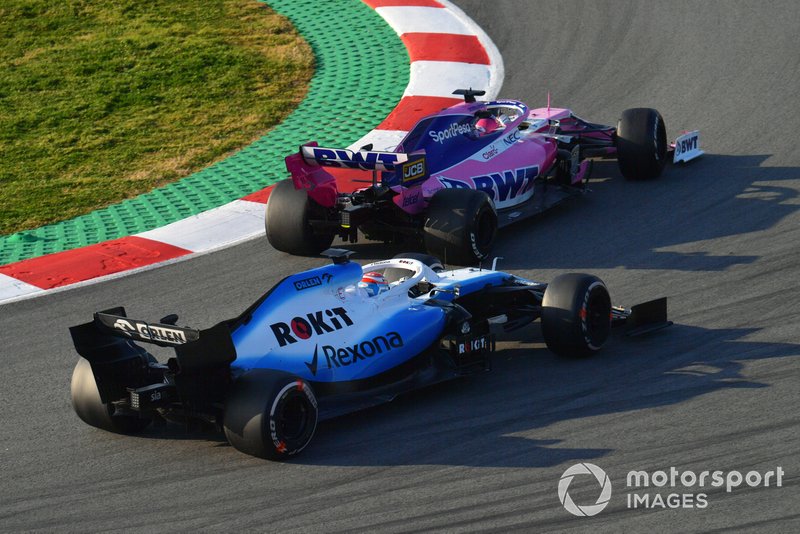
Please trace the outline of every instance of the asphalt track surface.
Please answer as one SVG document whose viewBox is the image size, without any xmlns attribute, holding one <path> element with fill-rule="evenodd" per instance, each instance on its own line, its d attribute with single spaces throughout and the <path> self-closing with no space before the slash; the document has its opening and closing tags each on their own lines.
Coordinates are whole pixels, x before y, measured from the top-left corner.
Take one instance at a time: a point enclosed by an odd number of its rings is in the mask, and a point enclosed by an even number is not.
<svg viewBox="0 0 800 534">
<path fill-rule="evenodd" d="M 798 488 L 800 428 L 796 405 L 800 391 L 800 153 L 798 149 L 800 64 L 797 46 L 800 6 L 797 2 L 458 2 L 485 29 L 503 52 L 507 76 L 502 95 L 542 104 L 549 89 L 555 105 L 566 105 L 589 120 L 613 123 L 624 108 L 645 105 L 661 109 L 671 135 L 684 128 L 700 127 L 707 156 L 649 183 L 626 183 L 612 164 L 596 165 L 592 193 L 535 221 L 510 228 L 496 245 L 502 268 L 545 281 L 564 271 L 591 271 L 606 280 L 615 301 L 626 304 L 668 295 L 675 327 L 643 340 L 617 340 L 596 358 L 584 361 L 562 361 L 544 349 L 538 326 L 502 343 L 491 373 L 409 394 L 389 404 L 323 424 L 302 457 L 280 465 L 237 453 L 220 435 L 188 434 L 176 426 L 134 437 L 116 436 L 84 426 L 70 410 L 69 377 L 76 360 L 66 327 L 87 320 L 92 311 L 123 303 L 132 315 L 149 319 L 177 311 L 183 323 L 204 327 L 236 314 L 285 274 L 321 264 L 319 259 L 290 257 L 272 250 L 264 239 L 134 276 L 0 307 L 3 385 L 0 389 L 0 530 L 257 530 L 338 531 L 352 529 L 403 531 L 425 529 L 467 530 L 708 531 L 736 529 L 800 531 Z M 673 467 L 683 470 L 785 470 L 782 488 L 707 488 L 707 509 L 627 510 L 625 476 L 629 470 L 657 470 Z M 556 488 L 561 475 L 570 464 L 592 461 L 607 471 L 615 489 L 608 507 L 594 518 L 574 518 L 559 505 Z M 578 504 L 592 504 L 600 488 L 588 478 L 576 477 L 569 491 Z M 399 250 L 370 244 L 356 246 L 360 259 L 382 258 Z M 668 495 L 668 488 L 650 488 L 650 494 Z"/>
</svg>

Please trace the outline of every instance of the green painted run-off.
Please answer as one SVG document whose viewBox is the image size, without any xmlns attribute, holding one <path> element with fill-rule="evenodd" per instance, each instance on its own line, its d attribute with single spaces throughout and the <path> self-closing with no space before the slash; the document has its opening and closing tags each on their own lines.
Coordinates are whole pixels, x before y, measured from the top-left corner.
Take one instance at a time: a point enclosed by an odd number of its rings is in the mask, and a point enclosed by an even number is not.
<svg viewBox="0 0 800 534">
<path fill-rule="evenodd" d="M 286 177 L 283 158 L 311 139 L 330 146 L 347 146 L 369 132 L 391 111 L 400 99 L 409 79 L 409 61 L 406 49 L 397 35 L 373 10 L 358 0 L 336 1 L 335 14 L 329 7 L 334 4 L 312 0 L 266 0 L 271 7 L 291 20 L 313 49 L 316 60 L 316 69 L 307 97 L 287 119 L 262 138 L 228 158 L 181 180 L 137 197 L 64 222 L 0 237 L 0 265 L 97 243 L 154 229 L 238 199 Z"/>
</svg>

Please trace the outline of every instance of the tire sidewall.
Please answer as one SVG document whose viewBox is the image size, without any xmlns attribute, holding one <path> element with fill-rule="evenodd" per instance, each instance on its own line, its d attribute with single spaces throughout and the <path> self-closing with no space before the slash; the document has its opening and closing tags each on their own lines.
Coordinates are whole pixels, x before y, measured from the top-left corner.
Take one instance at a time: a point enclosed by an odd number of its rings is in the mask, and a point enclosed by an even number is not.
<svg viewBox="0 0 800 534">
<path fill-rule="evenodd" d="M 657 110 L 650 108 L 633 108 L 624 111 L 618 123 L 615 139 L 618 163 L 623 176 L 629 180 L 641 180 L 654 179 L 660 175 L 666 163 L 667 145 L 665 124 L 663 118 Z"/>
<path fill-rule="evenodd" d="M 426 248 L 429 253 L 442 259 L 448 263 L 470 265 L 478 262 L 489 256 L 497 234 L 497 216 L 494 204 L 485 192 L 471 189 L 449 189 L 445 188 L 436 192 L 429 202 L 424 228 L 424 239 Z"/>
<path fill-rule="evenodd" d="M 274 396 L 274 400 L 268 407 L 267 416 L 264 420 L 265 441 L 272 446 L 276 454 L 285 457 L 292 456 L 302 451 L 310 442 L 315 432 L 318 419 L 318 405 L 317 400 L 310 386 L 301 379 L 294 379 L 279 389 Z M 302 402 L 308 410 L 308 416 L 303 423 L 303 431 L 297 436 L 288 436 L 282 426 L 280 420 L 281 415 L 288 408 L 290 403 Z"/>
<path fill-rule="evenodd" d="M 232 385 L 227 399 L 223 421 L 223 429 L 230 444 L 242 453 L 272 460 L 283 460 L 299 453 L 309 444 L 315 432 L 318 419 L 318 402 L 310 385 L 300 378 L 281 371 L 256 369 L 247 372 L 237 378 Z M 286 434 L 286 429 L 282 424 L 282 418 L 286 410 L 297 406 L 297 402 L 303 403 L 307 419 L 302 426 L 304 430 L 300 435 L 292 436 Z"/>
<path fill-rule="evenodd" d="M 611 305 L 608 291 L 604 283 L 595 276 L 579 273 L 570 273 L 556 278 L 548 285 L 542 304 L 542 332 L 549 349 L 560 356 L 573 357 L 587 357 L 600 350 L 610 337 L 611 320 L 610 315 Z"/>
</svg>

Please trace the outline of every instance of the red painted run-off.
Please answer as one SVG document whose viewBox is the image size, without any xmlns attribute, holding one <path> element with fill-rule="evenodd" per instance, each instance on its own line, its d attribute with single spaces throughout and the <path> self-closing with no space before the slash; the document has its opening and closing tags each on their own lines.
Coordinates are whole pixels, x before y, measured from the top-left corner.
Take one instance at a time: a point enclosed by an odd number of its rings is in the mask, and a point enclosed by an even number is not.
<svg viewBox="0 0 800 534">
<path fill-rule="evenodd" d="M 415 125 L 418 120 L 424 116 L 432 114 L 464 101 L 459 98 L 420 96 L 405 96 L 395 108 L 378 127 L 378 129 L 389 130 L 401 130 L 408 131 Z"/>
<path fill-rule="evenodd" d="M 401 38 L 409 53 L 411 62 L 420 61 L 444 61 L 490 65 L 490 60 L 485 49 L 476 36 L 472 35 L 466 35 L 431 33 L 404 33 Z"/>
<path fill-rule="evenodd" d="M 191 251 L 156 241 L 134 236 L 130 236 L 80 248 L 25 260 L 0 267 L 0 273 L 43 289 L 51 289 L 153 264 L 189 254 Z"/>
</svg>

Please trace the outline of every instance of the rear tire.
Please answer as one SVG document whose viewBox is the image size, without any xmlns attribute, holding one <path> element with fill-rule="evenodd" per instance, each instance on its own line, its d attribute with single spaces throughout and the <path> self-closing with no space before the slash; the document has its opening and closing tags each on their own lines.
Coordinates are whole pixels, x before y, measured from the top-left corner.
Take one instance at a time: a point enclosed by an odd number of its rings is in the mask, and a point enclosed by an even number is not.
<svg viewBox="0 0 800 534">
<path fill-rule="evenodd" d="M 267 238 L 272 246 L 278 250 L 295 255 L 315 255 L 330 247 L 335 234 L 316 234 L 309 223 L 309 219 L 324 219 L 326 210 L 313 200 L 309 198 L 306 191 L 295 189 L 292 180 L 284 180 L 277 183 L 271 193 L 266 207 L 265 224 Z"/>
<path fill-rule="evenodd" d="M 470 265 L 480 262 L 490 254 L 497 232 L 497 215 L 493 203 L 485 192 L 469 189 L 442 189 L 434 194 L 429 204 L 424 229 L 424 242 L 428 253 L 443 259 L 446 263 Z"/>
<path fill-rule="evenodd" d="M 571 357 L 588 357 L 601 349 L 610 336 L 611 326 L 611 301 L 606 285 L 598 278 L 589 274 L 569 273 L 557 277 L 547 286 L 542 303 L 541 323 L 543 336 L 549 349 L 560 356 Z"/>
<path fill-rule="evenodd" d="M 302 379 L 282 372 L 269 370 L 252 370 L 239 377 L 233 385 L 226 405 L 223 424 L 225 434 L 230 444 L 238 450 L 247 454 L 272 460 L 284 460 L 302 451 L 312 439 L 318 420 L 317 400 L 310 386 Z"/>
<path fill-rule="evenodd" d="M 667 143 L 665 125 L 660 113 L 654 109 L 648 108 L 633 108 L 625 111 L 618 122 L 616 136 L 617 157 L 620 170 L 624 177 L 629 180 L 644 180 L 656 178 L 660 175 L 665 165 L 667 157 Z"/>
<path fill-rule="evenodd" d="M 96 382 L 89 361 L 81 357 L 73 371 L 71 382 L 71 397 L 74 410 L 81 420 L 91 426 L 112 432 L 124 434 L 133 434 L 141 432 L 151 423 L 152 419 L 133 415 L 114 415 L 115 409 L 113 403 L 102 403 Z"/>
</svg>

